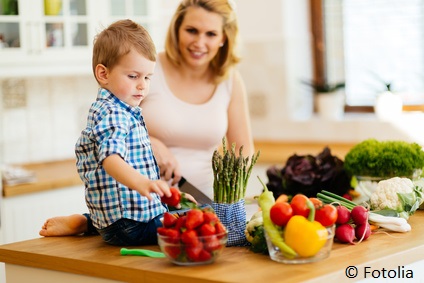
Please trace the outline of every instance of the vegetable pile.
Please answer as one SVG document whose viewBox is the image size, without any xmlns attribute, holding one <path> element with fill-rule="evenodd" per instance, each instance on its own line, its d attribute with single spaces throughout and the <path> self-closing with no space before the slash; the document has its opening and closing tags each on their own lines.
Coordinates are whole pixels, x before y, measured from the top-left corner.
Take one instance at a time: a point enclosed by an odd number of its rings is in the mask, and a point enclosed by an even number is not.
<svg viewBox="0 0 424 283">
<path fill-rule="evenodd" d="M 190 209 L 185 215 L 179 217 L 169 212 L 165 213 L 163 219 L 163 227 L 157 228 L 157 233 L 160 235 L 158 239 L 162 251 L 169 257 L 179 262 L 207 262 L 214 258 L 220 251 L 225 246 L 225 242 L 220 240 L 225 237 L 227 233 L 226 229 L 212 209 L 208 208 L 200 209 Z"/>
<path fill-rule="evenodd" d="M 351 188 L 350 183 L 351 177 L 344 168 L 344 162 L 337 157 L 332 155 L 329 148 L 325 147 L 323 151 L 316 156 L 308 155 L 292 155 L 287 161 L 284 167 L 281 169 L 275 165 L 267 169 L 267 173 L 268 181 L 267 186 L 269 190 L 273 192 L 275 198 L 278 198 L 282 193 L 292 197 L 296 194 L 303 194 L 309 197 L 313 197 L 324 188 L 339 195 L 345 195 Z"/>
<path fill-rule="evenodd" d="M 379 141 L 375 139 L 367 139 L 356 145 L 346 154 L 344 161 L 344 168 L 352 175 L 361 176 L 384 177 L 412 177 L 415 170 L 424 168 L 424 152 L 420 146 L 416 143 L 409 143 L 402 141 Z"/>
<path fill-rule="evenodd" d="M 212 165 L 214 177 L 213 187 L 214 195 L 214 202 L 219 203 L 235 203 L 244 198 L 249 178 L 254 165 L 256 163 L 260 153 L 259 151 L 255 154 L 252 155 L 251 159 L 243 156 L 243 146 L 240 147 L 238 155 L 236 155 L 234 142 L 230 150 L 227 149 L 227 144 L 225 136 L 222 140 L 222 146 L 223 154 L 221 155 L 217 148 L 214 152 L 212 159 Z"/>
<path fill-rule="evenodd" d="M 385 210 L 379 211 L 369 211 L 368 209 L 367 214 L 368 218 L 368 222 L 378 227 L 381 227 L 391 231 L 398 232 L 407 232 L 411 230 L 411 226 L 407 222 L 405 218 L 401 218 L 396 215 L 391 214 L 390 211 Z M 347 208 L 350 212 L 359 205 L 347 199 L 327 191 L 324 190 L 320 193 L 318 193 L 317 198 L 321 200 L 324 203 L 330 204 L 330 203 L 339 205 Z M 359 224 L 363 224 L 362 221 L 353 218 L 354 223 Z M 364 218 L 364 214 L 366 215 L 363 211 L 361 217 Z M 366 231 L 368 229 L 362 229 Z"/>
<path fill-rule="evenodd" d="M 327 241 L 328 237 L 328 232 L 325 226 L 333 226 L 337 218 L 337 212 L 335 207 L 331 205 L 324 205 L 316 198 L 309 198 L 302 194 L 298 194 L 293 197 L 289 203 L 285 197 L 279 197 L 276 201 L 272 192 L 268 190 L 267 186 L 260 180 L 263 185 L 264 190 L 259 197 L 259 204 L 262 211 L 262 219 L 263 227 L 269 239 L 274 246 L 278 247 L 280 251 L 286 258 L 305 257 L 312 257 L 317 254 Z M 251 237 L 251 231 L 259 231 L 260 221 L 254 221 L 260 218 L 256 215 L 251 221 L 253 224 L 248 223 L 246 231 L 247 239 L 252 245 L 254 251 L 257 250 L 263 251 L 262 247 L 263 243 L 261 234 Z"/>
</svg>

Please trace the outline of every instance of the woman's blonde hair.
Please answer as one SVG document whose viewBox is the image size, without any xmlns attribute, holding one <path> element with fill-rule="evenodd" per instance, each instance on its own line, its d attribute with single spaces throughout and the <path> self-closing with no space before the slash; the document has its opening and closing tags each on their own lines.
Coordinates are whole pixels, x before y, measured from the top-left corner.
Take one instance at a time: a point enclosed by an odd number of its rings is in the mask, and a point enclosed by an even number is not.
<svg viewBox="0 0 424 283">
<path fill-rule="evenodd" d="M 223 33 L 225 40 L 224 45 L 219 50 L 217 54 L 210 63 L 211 68 L 215 78 L 215 82 L 220 82 L 228 77 L 230 68 L 239 62 L 240 58 L 237 53 L 236 46 L 238 35 L 238 25 L 236 15 L 231 4 L 230 5 L 229 0 L 182 0 L 177 9 L 171 21 L 167 34 L 165 44 L 165 51 L 168 58 L 174 65 L 179 66 L 182 60 L 181 54 L 179 48 L 179 42 L 178 33 L 188 8 L 193 6 L 202 8 L 210 12 L 216 13 L 222 16 L 223 20 Z"/>
<path fill-rule="evenodd" d="M 128 19 L 118 21 L 112 24 L 97 35 L 94 40 L 92 63 L 93 73 L 98 64 L 101 64 L 110 69 L 111 69 L 117 64 L 121 57 L 127 54 L 134 49 L 151 61 L 156 61 L 156 51 L 154 43 L 147 30 L 140 25 Z"/>
</svg>

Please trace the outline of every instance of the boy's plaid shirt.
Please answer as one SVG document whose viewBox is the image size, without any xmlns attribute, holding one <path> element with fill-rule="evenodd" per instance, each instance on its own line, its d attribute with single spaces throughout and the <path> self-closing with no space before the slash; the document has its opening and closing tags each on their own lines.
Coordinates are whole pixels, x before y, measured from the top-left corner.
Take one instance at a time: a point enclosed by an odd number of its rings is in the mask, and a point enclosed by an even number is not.
<svg viewBox="0 0 424 283">
<path fill-rule="evenodd" d="M 130 165 L 151 180 L 159 179 L 159 169 L 153 154 L 147 130 L 139 107 L 132 107 L 120 100 L 107 90 L 100 87 L 97 98 L 90 108 L 86 127 L 82 132 L 76 144 L 75 151 L 77 159 L 77 166 L 78 172 L 86 187 L 86 201 L 94 226 L 98 228 L 104 228 L 122 218 L 126 218 L 143 222 L 147 222 L 166 211 L 166 207 L 161 203 L 160 198 L 157 194 L 152 193 L 153 200 L 149 201 L 146 197 L 141 196 L 138 192 L 119 183 L 106 173 L 102 165 L 103 160 L 109 155 L 118 154 Z"/>
</svg>

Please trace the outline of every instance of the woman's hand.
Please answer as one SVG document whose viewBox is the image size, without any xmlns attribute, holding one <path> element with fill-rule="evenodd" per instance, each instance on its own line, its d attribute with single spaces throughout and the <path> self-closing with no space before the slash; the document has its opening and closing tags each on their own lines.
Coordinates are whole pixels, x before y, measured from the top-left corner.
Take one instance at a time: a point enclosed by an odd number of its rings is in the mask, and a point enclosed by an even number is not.
<svg viewBox="0 0 424 283">
<path fill-rule="evenodd" d="M 181 175 L 178 162 L 172 153 L 165 144 L 164 144 L 159 140 L 151 136 L 151 142 L 155 157 L 157 161 L 160 170 L 160 174 L 162 178 L 166 181 L 172 180 L 171 185 L 175 185 L 181 180 Z"/>
</svg>

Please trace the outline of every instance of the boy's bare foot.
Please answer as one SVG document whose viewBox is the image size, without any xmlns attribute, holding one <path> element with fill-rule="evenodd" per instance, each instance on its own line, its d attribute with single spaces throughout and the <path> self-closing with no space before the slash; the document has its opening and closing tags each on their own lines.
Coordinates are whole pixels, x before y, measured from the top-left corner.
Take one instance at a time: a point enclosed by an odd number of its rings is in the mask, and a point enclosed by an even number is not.
<svg viewBox="0 0 424 283">
<path fill-rule="evenodd" d="M 47 219 L 39 233 L 40 236 L 50 237 L 51 236 L 64 236 L 77 235 L 83 233 L 87 230 L 87 220 L 85 216 L 80 214 L 75 214 L 67 216 L 60 216 Z"/>
</svg>

